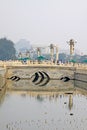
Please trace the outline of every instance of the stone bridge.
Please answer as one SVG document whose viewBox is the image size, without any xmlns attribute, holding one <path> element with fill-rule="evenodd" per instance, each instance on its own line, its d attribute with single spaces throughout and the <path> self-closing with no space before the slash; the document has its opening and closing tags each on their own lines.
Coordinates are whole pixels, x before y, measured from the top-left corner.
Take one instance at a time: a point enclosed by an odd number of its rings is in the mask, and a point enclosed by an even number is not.
<svg viewBox="0 0 87 130">
<path fill-rule="evenodd" d="M 32 63 L 26 64 L 21 64 L 21 62 L 5 62 L 7 63 L 1 62 L 3 64 L 0 64 L 0 65 L 4 67 L 0 71 L 0 82 L 1 88 L 5 83 L 7 84 L 7 88 L 13 89 L 26 90 L 57 90 L 65 88 L 71 88 L 75 86 L 87 89 L 87 65 L 78 64 L 72 65 L 74 64 L 64 64 L 58 65 L 45 63 L 43 64 L 36 64 Z M 66 80 L 62 78 L 64 77 L 68 77 L 70 80 L 67 82 L 64 81 Z"/>
<path fill-rule="evenodd" d="M 7 80 L 8 88 L 18 89 L 33 90 L 39 89 L 40 90 L 47 90 L 45 89 L 49 90 L 50 88 L 50 90 L 66 88 L 72 88 L 74 84 L 74 80 L 73 82 L 75 69 L 74 67 L 67 67 L 51 66 L 42 66 L 38 65 L 40 66 L 21 66 L 17 67 L 19 66 L 13 67 L 15 66 L 9 67 L 7 69 L 7 78 L 6 76 Z M 66 82 L 66 80 L 62 78 L 64 77 L 68 77 L 70 79 L 69 82 Z M 16 87 L 13 87 L 14 86 Z"/>
</svg>

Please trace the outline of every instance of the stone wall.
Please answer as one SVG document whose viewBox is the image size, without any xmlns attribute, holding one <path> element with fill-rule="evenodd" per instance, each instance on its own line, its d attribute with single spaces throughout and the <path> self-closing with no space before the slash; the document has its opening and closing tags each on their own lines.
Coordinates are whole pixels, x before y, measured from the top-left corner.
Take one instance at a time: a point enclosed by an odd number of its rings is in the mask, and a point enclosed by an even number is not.
<svg viewBox="0 0 87 130">
<path fill-rule="evenodd" d="M 12 80 L 8 79 L 7 86 L 9 88 L 23 90 L 21 89 L 30 90 L 54 90 L 54 89 L 56 90 L 65 88 L 67 89 L 68 87 L 68 89 L 72 88 L 74 83 L 72 82 L 75 82 L 71 79 L 74 79 L 74 75 L 75 69 L 74 67 L 66 67 L 50 66 L 30 66 L 24 67 L 20 66 L 22 67 L 12 67 L 8 68 L 7 74 L 7 78 L 12 78 L 10 77 L 15 76 L 20 77 L 20 80 L 18 81 Z M 70 78 L 71 80 L 69 82 L 65 82 L 62 80 L 59 79 L 64 76 L 65 76 L 66 76 Z M 39 75 L 39 77 L 37 81 L 35 82 L 33 82 L 35 78 L 35 73 L 38 73 Z M 42 74 L 45 74 L 44 75 L 44 79 L 41 79 L 41 78 Z M 41 74 L 39 73 L 43 73 Z M 48 77 L 49 75 L 49 79 Z"/>
<path fill-rule="evenodd" d="M 5 84 L 6 78 L 5 80 L 6 70 L 5 68 L 0 68 L 0 89 L 1 87 L 2 89 Z"/>
<path fill-rule="evenodd" d="M 4 68 L 0 68 L 0 102 L 3 100 L 1 100 L 5 92 L 6 88 L 5 86 L 6 82 L 6 69 Z"/>
<path fill-rule="evenodd" d="M 45 89 L 50 90 L 48 89 L 53 90 L 67 88 L 71 88 L 75 86 L 78 87 L 82 88 L 87 89 L 87 69 L 83 70 L 85 69 L 77 69 L 74 67 L 67 67 L 51 66 L 25 66 L 27 67 L 21 66 L 12 67 L 14 66 L 11 67 L 11 66 L 6 69 L 4 68 L 0 68 L 0 89 L 2 89 L 5 84 L 6 83 L 7 83 L 7 87 L 10 88 L 19 89 L 19 90 L 23 89 L 30 90 L 36 90 L 40 89 L 47 90 Z M 70 78 L 71 80 L 68 82 L 63 82 L 65 81 L 59 79 L 64 76 L 66 76 Z M 15 76 L 20 77 L 20 80 L 18 81 L 13 81 L 7 78 L 12 78 L 10 77 Z M 34 82 L 33 81 L 35 77 L 35 73 L 38 73 L 39 75 L 38 81 Z M 44 74 L 44 78 L 44 80 L 41 79 L 41 75 L 40 73 Z M 47 74 L 49 77 L 49 80 L 47 76 Z M 47 73 L 45 74 L 43 73 Z M 76 80 L 73 80 L 74 79 Z"/>
<path fill-rule="evenodd" d="M 79 70 L 76 70 L 75 74 L 74 78 L 75 76 L 75 83 L 74 81 L 75 86 L 82 88 L 87 89 L 87 70 L 81 69 L 77 69 Z"/>
<path fill-rule="evenodd" d="M 19 66 L 21 67 L 12 67 L 8 68 L 8 76 L 17 75 L 23 78 L 27 78 L 28 76 L 28 78 L 32 76 L 35 72 L 43 71 L 47 73 L 50 77 L 51 78 L 60 78 L 62 76 L 69 76 L 70 78 L 74 78 L 74 77 L 75 68 L 73 67 L 65 67 L 51 66 L 36 66 L 32 67 L 34 66 L 29 66 L 25 67 Z"/>
</svg>

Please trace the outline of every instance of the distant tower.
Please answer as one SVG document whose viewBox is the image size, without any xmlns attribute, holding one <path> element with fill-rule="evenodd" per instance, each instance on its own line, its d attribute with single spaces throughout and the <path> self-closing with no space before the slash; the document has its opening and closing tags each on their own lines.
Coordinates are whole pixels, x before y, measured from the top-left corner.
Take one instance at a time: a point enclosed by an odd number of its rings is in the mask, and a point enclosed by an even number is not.
<svg viewBox="0 0 87 130">
<path fill-rule="evenodd" d="M 56 65 L 58 61 L 59 60 L 58 51 L 58 46 L 54 46 L 56 47 Z"/>
<path fill-rule="evenodd" d="M 37 51 L 38 58 L 40 55 L 41 57 L 41 50 L 38 46 Z"/>
<path fill-rule="evenodd" d="M 30 56 L 30 52 L 28 51 L 26 51 L 26 57 L 29 58 Z"/>
<path fill-rule="evenodd" d="M 78 43 L 72 39 L 69 40 L 71 41 L 66 42 L 69 44 L 70 48 L 70 54 L 71 58 L 74 53 L 74 47 L 75 43 Z"/>
<path fill-rule="evenodd" d="M 54 51 L 54 45 L 52 44 L 50 44 L 50 50 L 51 60 L 53 63 L 53 59 Z"/>
<path fill-rule="evenodd" d="M 19 51 L 18 58 L 22 58 L 22 53 L 20 52 Z"/>
</svg>

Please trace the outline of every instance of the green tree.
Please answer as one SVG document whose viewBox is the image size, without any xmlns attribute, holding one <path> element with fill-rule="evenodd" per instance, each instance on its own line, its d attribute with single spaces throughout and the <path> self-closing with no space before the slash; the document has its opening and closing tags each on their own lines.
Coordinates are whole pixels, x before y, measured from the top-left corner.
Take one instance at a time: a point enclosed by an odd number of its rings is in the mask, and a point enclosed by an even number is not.
<svg viewBox="0 0 87 130">
<path fill-rule="evenodd" d="M 15 54 L 16 56 L 16 51 L 14 47 L 14 43 L 10 40 L 5 39 L 7 38 L 4 38 L 0 39 L 0 60 L 12 60 L 16 58 L 16 57 Z"/>
<path fill-rule="evenodd" d="M 59 61 L 60 61 L 64 62 L 68 60 L 67 57 L 68 56 L 64 53 L 59 53 Z"/>
<path fill-rule="evenodd" d="M 87 55 L 82 55 L 84 56 L 81 56 L 79 61 L 83 63 L 87 63 Z"/>
</svg>

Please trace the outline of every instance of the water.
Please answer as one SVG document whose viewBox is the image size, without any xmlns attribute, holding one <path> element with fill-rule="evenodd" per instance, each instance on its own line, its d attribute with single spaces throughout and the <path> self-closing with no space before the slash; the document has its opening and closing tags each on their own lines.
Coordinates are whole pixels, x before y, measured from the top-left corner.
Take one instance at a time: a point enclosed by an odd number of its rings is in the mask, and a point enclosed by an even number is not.
<svg viewBox="0 0 87 130">
<path fill-rule="evenodd" d="M 35 92 L 23 91 L 19 91 L 7 90 L 4 96 L 1 98 L 0 103 L 0 130 L 87 130 L 87 93 L 85 92 L 75 90 L 71 92 L 64 91 L 58 92 Z"/>
</svg>

